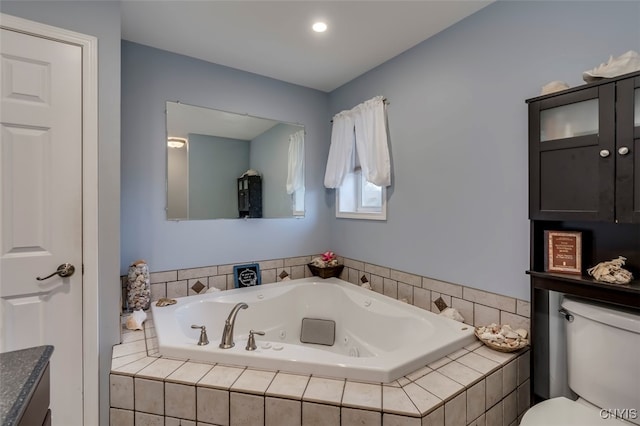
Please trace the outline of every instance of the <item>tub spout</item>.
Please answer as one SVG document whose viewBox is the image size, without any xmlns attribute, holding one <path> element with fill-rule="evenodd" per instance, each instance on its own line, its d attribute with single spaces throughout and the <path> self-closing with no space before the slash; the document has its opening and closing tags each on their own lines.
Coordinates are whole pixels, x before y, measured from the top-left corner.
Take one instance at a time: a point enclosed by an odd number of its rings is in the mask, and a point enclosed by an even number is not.
<svg viewBox="0 0 640 426">
<path fill-rule="evenodd" d="M 223 349 L 228 349 L 234 346 L 233 334 L 235 322 L 236 317 L 240 309 L 248 309 L 248 304 L 241 302 L 234 306 L 225 322 L 224 328 L 221 341 L 219 347 Z"/>
</svg>

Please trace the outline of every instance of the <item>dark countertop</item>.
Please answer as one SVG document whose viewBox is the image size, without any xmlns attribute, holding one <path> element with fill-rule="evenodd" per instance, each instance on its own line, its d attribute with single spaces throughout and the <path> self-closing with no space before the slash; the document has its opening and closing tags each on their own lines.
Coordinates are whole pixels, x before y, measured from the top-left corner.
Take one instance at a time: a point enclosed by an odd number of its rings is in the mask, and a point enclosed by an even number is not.
<svg viewBox="0 0 640 426">
<path fill-rule="evenodd" d="M 25 409 L 54 350 L 53 346 L 47 345 L 4 353 L 0 353 L 0 425 L 9 426 L 17 424 Z"/>
</svg>

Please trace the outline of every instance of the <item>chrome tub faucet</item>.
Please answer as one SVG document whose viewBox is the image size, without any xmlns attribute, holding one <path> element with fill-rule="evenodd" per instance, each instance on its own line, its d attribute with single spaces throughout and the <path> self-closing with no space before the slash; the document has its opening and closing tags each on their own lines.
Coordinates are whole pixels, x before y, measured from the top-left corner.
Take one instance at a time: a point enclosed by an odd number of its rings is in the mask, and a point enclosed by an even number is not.
<svg viewBox="0 0 640 426">
<path fill-rule="evenodd" d="M 241 302 L 234 306 L 225 322 L 225 324 L 221 340 L 219 347 L 223 349 L 228 349 L 234 346 L 233 334 L 235 322 L 236 317 L 240 309 L 248 309 L 248 304 Z"/>
</svg>

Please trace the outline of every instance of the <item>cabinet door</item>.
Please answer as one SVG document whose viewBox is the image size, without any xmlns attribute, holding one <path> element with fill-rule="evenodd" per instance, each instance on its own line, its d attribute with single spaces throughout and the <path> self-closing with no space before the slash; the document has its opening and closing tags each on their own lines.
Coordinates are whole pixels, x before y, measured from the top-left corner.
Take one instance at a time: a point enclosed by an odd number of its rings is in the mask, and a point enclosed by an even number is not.
<svg viewBox="0 0 640 426">
<path fill-rule="evenodd" d="M 616 217 L 619 222 L 640 223 L 640 76 L 620 81 L 617 85 L 617 103 L 616 107 L 617 113 L 617 137 L 615 154 L 617 163 L 616 180 Z"/>
<path fill-rule="evenodd" d="M 615 126 L 615 84 L 607 84 L 536 101 L 529 104 L 529 126 L 530 198 L 529 215 L 531 219 L 546 220 L 603 220 L 610 221 L 614 220 Z"/>
</svg>

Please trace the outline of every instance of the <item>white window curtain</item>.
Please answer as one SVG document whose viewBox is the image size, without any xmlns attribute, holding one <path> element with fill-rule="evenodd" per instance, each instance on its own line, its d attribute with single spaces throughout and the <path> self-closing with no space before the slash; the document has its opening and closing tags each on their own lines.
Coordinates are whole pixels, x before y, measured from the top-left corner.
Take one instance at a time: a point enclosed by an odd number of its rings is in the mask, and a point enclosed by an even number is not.
<svg viewBox="0 0 640 426">
<path fill-rule="evenodd" d="M 288 167 L 288 171 L 286 185 L 286 190 L 287 194 L 292 194 L 304 187 L 304 130 L 301 130 L 289 136 Z"/>
<path fill-rule="evenodd" d="M 353 153 L 355 144 L 354 123 L 353 116 L 351 111 L 343 111 L 333 116 L 333 124 L 331 137 L 331 141 L 325 174 L 325 179 L 324 183 L 326 188 L 337 188 L 341 185 L 345 175 L 353 169 Z"/>
<path fill-rule="evenodd" d="M 364 178 L 368 181 L 378 186 L 390 186 L 391 182 L 390 160 L 384 109 L 384 100 L 383 96 L 377 96 L 359 105 L 348 111 L 344 111 L 334 116 L 331 142 L 325 175 L 325 188 L 336 188 L 341 186 L 344 176 L 353 170 L 356 161 L 360 164 Z M 354 159 L 354 146 L 358 157 Z"/>
</svg>

